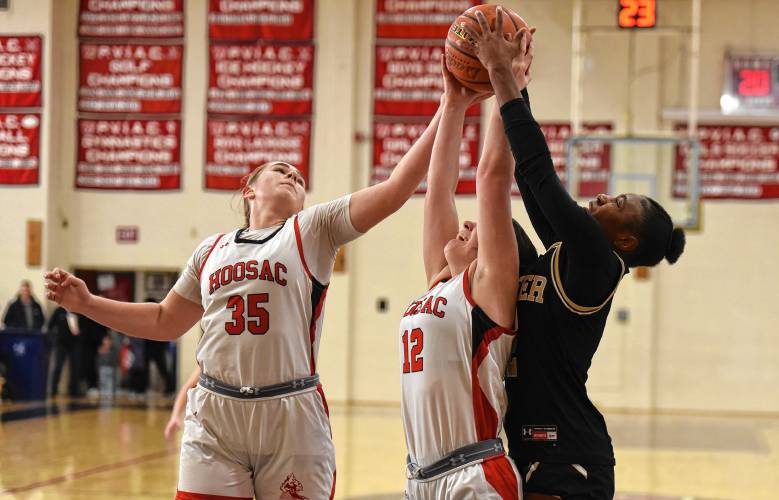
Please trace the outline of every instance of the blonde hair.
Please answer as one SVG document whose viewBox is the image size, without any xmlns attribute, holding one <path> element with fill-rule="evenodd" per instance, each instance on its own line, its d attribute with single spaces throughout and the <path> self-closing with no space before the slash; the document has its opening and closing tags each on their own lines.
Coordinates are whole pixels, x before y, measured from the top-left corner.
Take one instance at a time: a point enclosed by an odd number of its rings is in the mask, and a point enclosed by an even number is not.
<svg viewBox="0 0 779 500">
<path fill-rule="evenodd" d="M 248 188 L 259 176 L 266 168 L 279 164 L 288 166 L 292 168 L 296 168 L 292 165 L 283 161 L 270 161 L 272 162 L 267 162 L 257 167 L 244 177 L 241 181 L 241 187 L 239 193 L 242 198 L 244 220 L 244 224 L 243 228 L 248 228 L 250 224 L 251 207 L 249 201 L 242 197 L 246 188 Z"/>
</svg>

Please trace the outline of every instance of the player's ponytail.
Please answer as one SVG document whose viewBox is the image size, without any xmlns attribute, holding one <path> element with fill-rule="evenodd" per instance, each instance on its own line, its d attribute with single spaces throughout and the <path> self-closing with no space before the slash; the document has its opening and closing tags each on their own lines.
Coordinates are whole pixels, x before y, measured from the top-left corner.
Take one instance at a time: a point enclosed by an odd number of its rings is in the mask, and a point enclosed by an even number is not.
<svg viewBox="0 0 779 500">
<path fill-rule="evenodd" d="M 634 230 L 639 241 L 637 248 L 633 251 L 623 255 L 629 267 L 642 266 L 653 266 L 659 263 L 664 258 L 671 264 L 675 263 L 683 252 L 685 245 L 685 232 L 680 228 L 674 228 L 671 218 L 664 208 L 656 201 L 648 197 L 643 197 L 641 202 L 644 210 L 642 219 Z"/>
</svg>

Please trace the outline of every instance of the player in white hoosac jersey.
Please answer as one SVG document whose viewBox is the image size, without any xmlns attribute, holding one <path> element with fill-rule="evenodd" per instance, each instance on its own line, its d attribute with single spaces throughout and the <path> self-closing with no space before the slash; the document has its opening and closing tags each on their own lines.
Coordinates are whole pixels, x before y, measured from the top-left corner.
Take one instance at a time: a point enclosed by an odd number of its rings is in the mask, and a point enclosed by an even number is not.
<svg viewBox="0 0 779 500">
<path fill-rule="evenodd" d="M 440 109 L 425 131 L 396 166 L 389 179 L 336 200 L 304 209 L 305 187 L 300 171 L 285 162 L 272 162 L 256 168 L 248 178 L 242 191 L 246 227 L 209 237 L 198 246 L 173 289 L 160 304 L 118 302 L 91 295 L 83 281 L 58 268 L 46 273 L 47 297 L 64 307 L 131 336 L 160 340 L 175 340 L 200 320 L 204 331 L 196 352 L 201 371 L 199 385 L 189 391 L 181 454 L 177 499 L 333 498 L 335 487 L 335 457 L 324 394 L 316 372 L 325 297 L 338 247 L 363 233 L 400 208 L 410 198 L 426 174 L 434 136 L 440 120 Z"/>
<path fill-rule="evenodd" d="M 403 420 L 408 450 L 408 478 L 406 496 L 412 499 L 521 499 L 521 482 L 515 465 L 506 454 L 499 436 L 507 400 L 503 380 L 514 340 L 515 310 L 519 268 L 518 241 L 520 237 L 511 218 L 511 189 L 513 178 L 513 159 L 505 137 L 497 104 L 493 108 L 476 177 L 478 224 L 466 221 L 460 230 L 454 198 L 458 177 L 458 159 L 466 106 L 445 106 L 433 148 L 426 195 L 423 235 L 423 252 L 429 291 L 413 302 L 404 313 L 399 330 Z M 504 40 L 516 55 L 515 68 L 519 85 L 526 86 L 532 55 L 531 34 L 524 30 L 512 42 Z M 445 88 L 457 87 L 459 94 L 470 94 L 443 67 Z M 501 8 L 495 24 L 502 27 Z M 494 88 L 499 100 L 505 89 Z M 508 71 L 512 72 L 512 59 L 508 60 Z"/>
</svg>

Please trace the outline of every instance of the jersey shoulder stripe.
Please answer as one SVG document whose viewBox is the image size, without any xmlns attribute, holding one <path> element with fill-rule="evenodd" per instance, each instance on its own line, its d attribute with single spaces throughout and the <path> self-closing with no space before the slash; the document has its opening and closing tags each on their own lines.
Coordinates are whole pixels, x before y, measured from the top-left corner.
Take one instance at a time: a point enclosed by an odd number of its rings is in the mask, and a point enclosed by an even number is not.
<svg viewBox="0 0 779 500">
<path fill-rule="evenodd" d="M 567 309 L 576 314 L 581 315 L 591 315 L 601 310 L 613 297 L 616 292 L 620 282 L 625 273 L 625 264 L 621 257 L 615 253 L 614 254 L 617 258 L 621 266 L 620 277 L 611 292 L 602 303 L 596 306 L 582 306 L 577 304 L 567 296 L 563 287 L 559 266 L 559 257 L 562 246 L 562 242 L 557 242 L 551 246 L 552 250 L 551 269 L 552 281 L 556 292 Z"/>
<path fill-rule="evenodd" d="M 208 251 L 204 258 L 199 270 L 198 275 L 199 281 L 202 276 L 203 269 L 204 269 L 209 257 L 217 245 L 224 235 L 225 234 L 219 234 L 218 236 Z"/>
</svg>

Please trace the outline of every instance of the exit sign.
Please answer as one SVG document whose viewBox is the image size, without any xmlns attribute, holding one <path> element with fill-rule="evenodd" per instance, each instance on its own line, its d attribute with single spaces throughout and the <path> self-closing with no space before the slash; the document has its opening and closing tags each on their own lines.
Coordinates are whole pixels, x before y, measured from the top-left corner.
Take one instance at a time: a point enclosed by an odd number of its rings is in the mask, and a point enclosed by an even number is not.
<svg viewBox="0 0 779 500">
<path fill-rule="evenodd" d="M 618 27 L 624 29 L 640 29 L 655 28 L 657 19 L 657 0 L 618 0 Z"/>
<path fill-rule="evenodd" d="M 137 243 L 139 239 L 139 226 L 116 226 L 116 243 Z"/>
</svg>

